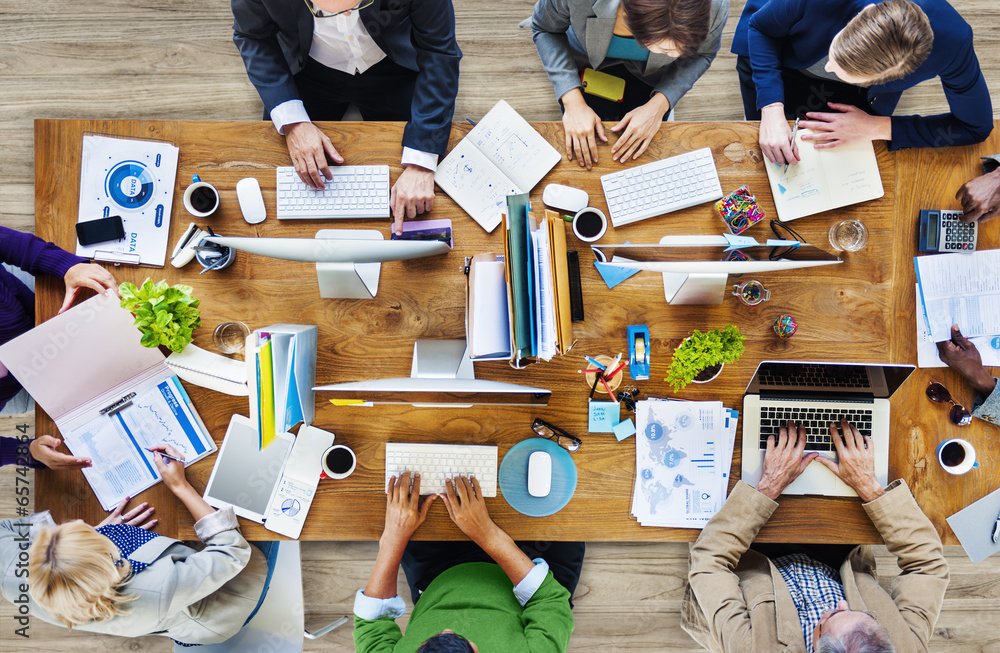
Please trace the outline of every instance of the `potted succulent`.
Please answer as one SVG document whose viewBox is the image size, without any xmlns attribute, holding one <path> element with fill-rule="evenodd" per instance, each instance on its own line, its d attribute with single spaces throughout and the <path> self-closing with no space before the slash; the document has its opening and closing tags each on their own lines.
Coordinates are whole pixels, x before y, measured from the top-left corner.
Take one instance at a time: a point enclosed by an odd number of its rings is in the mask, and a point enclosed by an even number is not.
<svg viewBox="0 0 1000 653">
<path fill-rule="evenodd" d="M 192 340 L 193 330 L 201 325 L 199 307 L 200 301 L 192 296 L 192 288 L 184 285 L 169 286 L 164 280 L 154 284 L 148 277 L 139 288 L 127 281 L 119 286 L 122 307 L 130 311 L 135 317 L 135 324 L 142 335 L 141 344 L 146 347 L 164 346 L 174 352 L 181 352 Z"/>
<path fill-rule="evenodd" d="M 716 377 L 721 371 L 723 364 L 738 361 L 744 350 L 744 337 L 735 325 L 729 324 L 722 330 L 717 329 L 704 333 L 696 330 L 675 349 L 666 380 L 672 385 L 676 393 L 692 382 L 706 382 Z"/>
</svg>

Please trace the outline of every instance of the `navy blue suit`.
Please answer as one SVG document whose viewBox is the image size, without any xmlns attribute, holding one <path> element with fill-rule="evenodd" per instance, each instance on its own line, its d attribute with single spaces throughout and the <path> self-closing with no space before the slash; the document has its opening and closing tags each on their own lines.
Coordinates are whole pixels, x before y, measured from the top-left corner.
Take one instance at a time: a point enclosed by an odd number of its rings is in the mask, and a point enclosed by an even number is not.
<svg viewBox="0 0 1000 653">
<path fill-rule="evenodd" d="M 417 74 L 410 110 L 410 120 L 404 131 L 403 146 L 441 155 L 446 152 L 458 87 L 459 63 L 462 54 L 456 41 L 454 12 L 451 0 L 375 0 L 374 4 L 360 11 L 361 20 L 371 37 L 392 62 Z M 313 17 L 302 0 L 231 0 L 234 22 L 234 40 L 244 61 L 250 79 L 262 99 L 267 115 L 276 106 L 288 100 L 301 99 L 294 77 L 306 65 L 313 37 Z M 385 88 L 388 102 L 399 89 Z"/>
<path fill-rule="evenodd" d="M 965 145 L 984 141 L 993 129 L 992 106 L 988 90 L 973 48 L 972 29 L 945 0 L 913 0 L 927 15 L 934 33 L 933 48 L 926 61 L 913 73 L 900 80 L 870 87 L 866 98 L 877 115 L 891 116 L 903 91 L 925 80 L 940 76 L 951 113 L 932 116 L 892 116 L 892 139 L 889 149 Z M 749 58 L 758 109 L 771 103 L 784 101 L 782 69 L 797 70 L 807 68 L 827 56 L 832 39 L 872 0 L 748 0 L 735 33 L 732 52 Z"/>
</svg>

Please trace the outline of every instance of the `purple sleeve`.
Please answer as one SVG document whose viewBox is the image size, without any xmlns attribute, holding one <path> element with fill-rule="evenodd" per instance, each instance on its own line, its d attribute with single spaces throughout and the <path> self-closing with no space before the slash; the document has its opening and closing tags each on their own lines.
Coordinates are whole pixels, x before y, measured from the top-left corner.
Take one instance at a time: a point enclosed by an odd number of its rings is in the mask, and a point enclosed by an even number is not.
<svg viewBox="0 0 1000 653">
<path fill-rule="evenodd" d="M 79 263 L 87 262 L 87 260 L 65 251 L 52 243 L 47 243 L 32 234 L 24 233 L 5 227 L 0 227 L 0 261 L 16 266 L 25 271 L 34 275 L 44 273 L 62 279 L 70 268 Z"/>
<path fill-rule="evenodd" d="M 33 458 L 28 450 L 28 446 L 29 442 L 23 442 L 16 438 L 0 437 L 0 466 L 11 465 L 25 466 L 33 468 L 44 468 L 44 465 Z M 18 449 L 23 444 L 23 453 L 19 454 Z"/>
</svg>

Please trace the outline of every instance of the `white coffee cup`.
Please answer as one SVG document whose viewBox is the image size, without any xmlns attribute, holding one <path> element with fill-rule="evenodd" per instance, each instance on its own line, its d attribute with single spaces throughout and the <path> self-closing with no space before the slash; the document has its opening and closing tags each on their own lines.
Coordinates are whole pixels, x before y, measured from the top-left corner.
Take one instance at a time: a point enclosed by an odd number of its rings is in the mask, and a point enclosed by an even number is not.
<svg viewBox="0 0 1000 653">
<path fill-rule="evenodd" d="M 183 205 L 188 212 L 197 217 L 207 217 L 213 214 L 219 208 L 220 198 L 217 189 L 209 183 L 201 181 L 199 175 L 193 175 L 192 178 L 193 183 L 186 188 L 183 197 Z M 210 208 L 205 202 L 206 198 L 214 200 Z M 199 192 L 199 196 L 191 199 L 195 192 Z M 196 203 L 202 210 L 196 208 Z M 204 192 L 197 189 L 206 189 Z M 212 197 L 208 197 L 210 192 Z"/>
<path fill-rule="evenodd" d="M 942 442 L 937 449 L 937 457 L 942 468 L 947 472 L 954 475 L 962 475 L 979 466 L 976 460 L 976 453 L 971 443 L 964 439 L 954 438 Z"/>
<path fill-rule="evenodd" d="M 356 468 L 357 461 L 355 453 L 348 447 L 342 444 L 334 444 L 323 453 L 321 460 L 322 467 L 325 474 L 332 479 L 344 479 L 350 476 Z M 348 455 L 350 462 L 349 468 L 345 465 Z M 335 463 L 342 463 L 338 465 Z"/>
<path fill-rule="evenodd" d="M 608 221 L 605 215 L 600 209 L 593 207 L 585 207 L 576 213 L 573 218 L 572 227 L 574 233 L 578 239 L 584 242 L 595 242 L 604 236 L 607 230 Z"/>
</svg>

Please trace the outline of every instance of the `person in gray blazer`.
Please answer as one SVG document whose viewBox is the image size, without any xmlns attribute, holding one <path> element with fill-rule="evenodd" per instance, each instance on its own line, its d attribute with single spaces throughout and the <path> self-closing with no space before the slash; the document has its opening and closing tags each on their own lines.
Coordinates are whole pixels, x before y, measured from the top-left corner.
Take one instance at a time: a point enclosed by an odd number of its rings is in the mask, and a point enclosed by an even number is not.
<svg viewBox="0 0 1000 653">
<path fill-rule="evenodd" d="M 535 45 L 563 110 L 566 156 L 589 169 L 598 161 L 597 139 L 608 142 L 601 120 L 619 121 L 610 129 L 620 135 L 612 149 L 612 160 L 622 162 L 640 157 L 657 132 L 663 119 L 709 67 L 721 46 L 722 32 L 729 14 L 729 0 L 538 0 L 530 21 Z M 580 72 L 587 68 L 608 73 L 625 80 L 624 96 L 616 102 L 585 93 Z"/>
<path fill-rule="evenodd" d="M 171 461 L 156 453 L 153 458 L 165 483 L 196 519 L 195 531 L 204 546 L 198 548 L 149 531 L 157 522 L 149 519 L 154 510 L 145 504 L 122 514 L 128 499 L 95 529 L 79 520 L 55 526 L 47 512 L 19 519 L 0 521 L 0 587 L 4 597 L 16 607 L 15 620 L 26 638 L 31 617 L 78 630 L 124 636 L 163 635 L 185 644 L 208 644 L 222 642 L 235 635 L 254 614 L 265 596 L 275 558 L 250 545 L 240 533 L 233 509 L 215 511 L 185 479 L 183 463 Z M 161 445 L 154 449 L 181 458 L 171 447 Z"/>
</svg>

